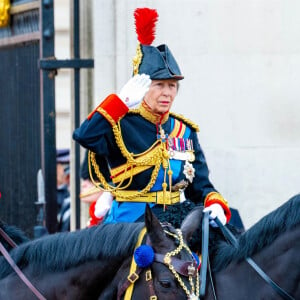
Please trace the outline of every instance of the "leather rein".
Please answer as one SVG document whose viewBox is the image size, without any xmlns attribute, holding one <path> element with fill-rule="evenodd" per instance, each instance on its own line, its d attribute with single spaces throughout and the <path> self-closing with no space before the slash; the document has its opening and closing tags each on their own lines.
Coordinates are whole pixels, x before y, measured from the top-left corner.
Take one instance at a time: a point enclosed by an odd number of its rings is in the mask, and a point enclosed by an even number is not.
<svg viewBox="0 0 300 300">
<path fill-rule="evenodd" d="M 9 253 L 3 245 L 1 241 L 0 242 L 0 251 L 9 264 L 19 277 L 39 300 L 46 300 L 46 299 L 33 285 L 25 275 L 16 264 L 13 260 Z M 0 229 L 0 234 L 9 245 L 13 248 L 17 247 L 17 245 L 6 233 L 1 227 Z"/>
<path fill-rule="evenodd" d="M 200 299 L 204 299 L 205 294 L 206 282 L 207 268 L 209 268 L 209 257 L 208 253 L 209 235 L 209 212 L 205 212 L 203 217 L 202 226 L 202 261 L 200 275 L 201 286 L 200 289 Z M 264 280 L 272 287 L 274 291 L 278 294 L 285 300 L 296 300 L 290 295 L 270 278 L 253 260 L 252 258 L 248 257 L 244 260 L 260 275 L 260 277 Z M 213 219 L 217 224 L 221 230 L 226 240 L 227 240 L 236 248 L 238 248 L 238 241 L 236 238 L 228 228 L 224 226 L 218 218 Z M 216 296 L 212 279 L 211 277 L 211 283 L 215 299 L 217 299 Z"/>
</svg>

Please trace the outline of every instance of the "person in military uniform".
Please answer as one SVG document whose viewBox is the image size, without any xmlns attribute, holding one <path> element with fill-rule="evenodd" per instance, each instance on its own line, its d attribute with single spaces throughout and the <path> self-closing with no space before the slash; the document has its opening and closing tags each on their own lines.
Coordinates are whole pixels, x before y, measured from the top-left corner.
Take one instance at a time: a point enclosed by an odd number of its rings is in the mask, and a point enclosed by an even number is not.
<svg viewBox="0 0 300 300">
<path fill-rule="evenodd" d="M 70 160 L 70 153 L 69 149 L 57 149 L 56 152 L 57 179 L 57 199 L 58 211 L 57 218 L 58 224 L 57 231 L 70 231 L 70 194 L 69 190 L 70 180 L 70 170 L 69 166 Z"/>
<path fill-rule="evenodd" d="M 153 46 L 155 24 L 158 17 L 156 10 L 145 8 L 136 9 L 134 13 L 138 43 L 136 55 L 133 61 L 133 76 L 125 85 L 118 94 L 111 94 L 103 101 L 96 108 L 73 134 L 73 138 L 81 145 L 89 150 L 89 170 L 96 175 L 93 179 L 94 184 L 105 191 L 97 202 L 94 213 L 96 217 L 102 217 L 97 212 L 97 205 L 101 208 L 101 197 L 105 203 L 112 201 L 111 207 L 103 223 L 129 222 L 142 221 L 147 202 L 155 213 L 161 219 L 170 222 L 185 209 L 190 209 L 191 204 L 202 204 L 210 213 L 212 226 L 217 226 L 213 219 L 217 216 L 223 224 L 229 222 L 231 213 L 227 202 L 209 180 L 209 172 L 203 151 L 199 143 L 197 134 L 198 126 L 183 116 L 169 111 L 177 94 L 180 81 L 184 78 L 176 61 L 168 46 L 164 44 L 157 47 Z M 104 162 L 107 166 L 104 171 L 100 166 Z"/>
</svg>

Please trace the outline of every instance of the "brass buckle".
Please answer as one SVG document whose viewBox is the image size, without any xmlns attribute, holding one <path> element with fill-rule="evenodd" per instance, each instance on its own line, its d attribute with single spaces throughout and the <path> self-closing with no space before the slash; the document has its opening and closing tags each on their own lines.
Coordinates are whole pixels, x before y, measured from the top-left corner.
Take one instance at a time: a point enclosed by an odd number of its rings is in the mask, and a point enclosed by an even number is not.
<svg viewBox="0 0 300 300">
<path fill-rule="evenodd" d="M 135 273 L 131 273 L 127 278 L 130 283 L 134 283 L 139 277 L 139 275 L 134 272 Z"/>
<path fill-rule="evenodd" d="M 145 275 L 146 279 L 146 281 L 148 281 L 152 279 L 152 275 L 151 270 L 147 270 Z"/>
</svg>

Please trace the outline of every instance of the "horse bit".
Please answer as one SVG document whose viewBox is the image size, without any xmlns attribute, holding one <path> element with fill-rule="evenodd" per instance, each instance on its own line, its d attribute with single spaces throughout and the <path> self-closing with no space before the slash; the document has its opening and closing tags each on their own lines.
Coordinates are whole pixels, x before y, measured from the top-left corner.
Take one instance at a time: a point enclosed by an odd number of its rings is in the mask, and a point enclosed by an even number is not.
<svg viewBox="0 0 300 300">
<path fill-rule="evenodd" d="M 165 254 L 154 253 L 154 257 L 149 266 L 146 267 L 145 279 L 148 284 L 150 295 L 148 300 L 156 300 L 158 299 L 155 293 L 152 276 L 151 269 L 150 267 L 153 262 L 158 262 L 167 266 L 178 282 L 181 287 L 187 295 L 189 300 L 199 300 L 199 274 L 197 268 L 197 264 L 196 260 L 188 246 L 184 243 L 181 230 L 176 229 L 176 233 L 172 233 L 166 230 L 165 231 L 166 234 L 176 239 L 179 243 L 177 248 Z M 118 288 L 118 300 L 122 298 L 121 297 L 125 292 L 124 300 L 128 300 L 131 299 L 135 281 L 139 278 L 139 275 L 145 268 L 138 266 L 133 257 L 130 269 L 130 272 L 128 276 Z M 173 257 L 180 253 L 185 248 L 194 260 L 188 261 L 184 261 L 175 257 Z M 136 247 L 136 250 L 141 245 L 141 241 L 146 233 L 146 228 L 143 228 L 140 234 Z M 190 288 L 189 290 L 180 275 L 188 277 Z M 149 241 L 147 241 L 145 245 L 149 245 Z"/>
</svg>

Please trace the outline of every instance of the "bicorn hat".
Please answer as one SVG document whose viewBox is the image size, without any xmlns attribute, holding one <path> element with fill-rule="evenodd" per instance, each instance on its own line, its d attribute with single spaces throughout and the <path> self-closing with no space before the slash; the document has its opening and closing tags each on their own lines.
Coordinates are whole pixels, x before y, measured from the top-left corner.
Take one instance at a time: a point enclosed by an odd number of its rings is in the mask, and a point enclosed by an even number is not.
<svg viewBox="0 0 300 300">
<path fill-rule="evenodd" d="M 134 12 L 135 24 L 138 41 L 139 42 L 137 48 L 136 55 L 133 60 L 133 75 L 147 73 L 152 80 L 169 79 L 175 79 L 180 80 L 184 78 L 174 57 L 167 45 L 163 44 L 156 47 L 151 45 L 155 38 L 155 25 L 158 19 L 158 15 L 156 9 L 144 8 L 137 8 Z"/>
</svg>

